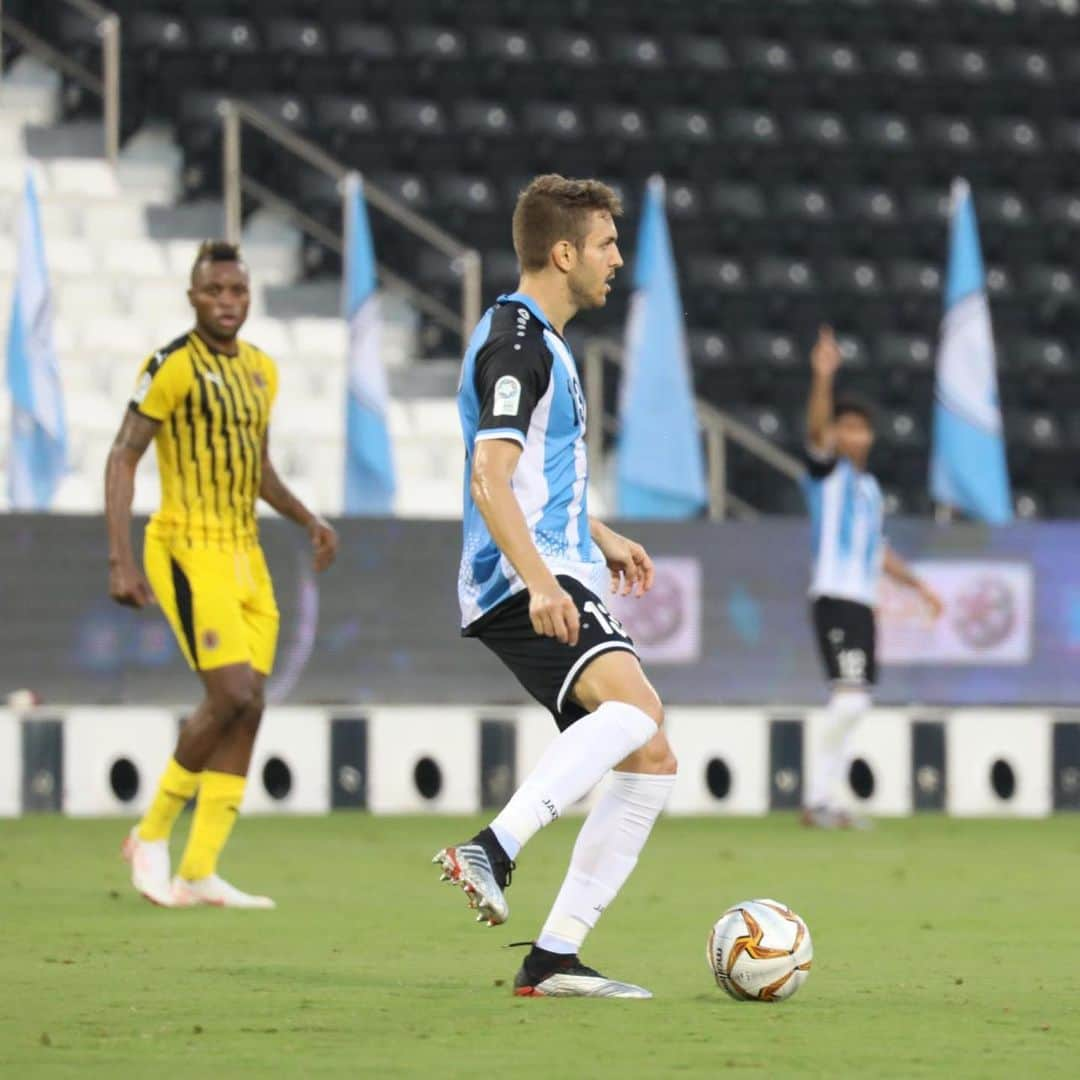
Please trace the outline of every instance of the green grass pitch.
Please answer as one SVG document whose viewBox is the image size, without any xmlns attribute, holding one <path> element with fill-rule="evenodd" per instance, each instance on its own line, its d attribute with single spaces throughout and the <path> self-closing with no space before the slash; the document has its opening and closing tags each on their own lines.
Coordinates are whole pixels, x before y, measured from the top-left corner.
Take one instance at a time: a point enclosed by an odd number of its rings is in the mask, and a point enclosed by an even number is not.
<svg viewBox="0 0 1080 1080">
<path fill-rule="evenodd" d="M 512 920 L 497 930 L 474 925 L 460 893 L 438 883 L 433 850 L 472 833 L 473 821 L 337 814 L 327 818 L 241 820 L 222 869 L 241 886 L 275 894 L 277 912 L 161 911 L 132 894 L 118 850 L 126 823 L 39 817 L 0 823 L 0 1076 L 134 1077 L 172 1075 L 236 1077 L 628 1077 L 1074 1077 L 1080 1050 L 1080 820 L 1063 816 L 1043 822 L 961 822 L 931 816 L 885 823 L 868 833 L 807 833 L 786 815 L 760 820 L 661 820 L 634 876 L 587 944 L 584 958 L 607 973 L 650 986 L 654 1001 L 514 1000 L 508 987 L 523 954 L 501 946 L 535 934 L 560 880 L 577 825 L 569 819 L 539 835 L 524 854 L 511 891 Z M 764 894 L 790 903 L 809 923 L 815 946 L 814 971 L 794 1000 L 772 1006 L 731 1002 L 714 986 L 703 957 L 707 929 L 730 903 Z"/>
</svg>

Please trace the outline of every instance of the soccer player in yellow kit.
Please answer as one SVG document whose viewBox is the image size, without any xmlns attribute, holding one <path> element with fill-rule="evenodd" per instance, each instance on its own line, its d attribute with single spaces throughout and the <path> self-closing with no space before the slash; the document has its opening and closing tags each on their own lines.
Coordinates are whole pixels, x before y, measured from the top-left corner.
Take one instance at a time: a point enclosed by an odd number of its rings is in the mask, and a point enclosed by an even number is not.
<svg viewBox="0 0 1080 1080">
<path fill-rule="evenodd" d="M 148 811 L 123 844 L 136 890 L 157 905 L 172 907 L 202 904 L 247 908 L 273 908 L 273 900 L 244 893 L 216 875 L 218 859 L 235 822 L 264 705 L 264 685 L 273 667 L 279 620 L 272 583 L 259 543 L 254 506 L 259 498 L 309 532 L 316 571 L 326 569 L 336 557 L 336 531 L 292 494 L 273 468 L 268 455 L 269 418 L 279 383 L 275 364 L 264 352 L 237 337 L 249 309 L 249 271 L 235 245 L 209 240 L 200 247 L 192 271 L 188 296 L 195 313 L 195 328 L 151 356 L 140 371 L 132 401 L 107 459 L 106 488 L 110 596 L 115 602 L 140 608 L 156 602 L 167 617 L 187 662 L 202 680 L 206 695 L 183 728 Z M 146 528 L 143 574 L 136 563 L 129 535 L 135 470 L 152 439 L 155 443 L 162 488 L 161 505 Z M 189 839 L 175 878 L 170 878 L 169 834 L 183 806 L 198 795 Z"/>
</svg>

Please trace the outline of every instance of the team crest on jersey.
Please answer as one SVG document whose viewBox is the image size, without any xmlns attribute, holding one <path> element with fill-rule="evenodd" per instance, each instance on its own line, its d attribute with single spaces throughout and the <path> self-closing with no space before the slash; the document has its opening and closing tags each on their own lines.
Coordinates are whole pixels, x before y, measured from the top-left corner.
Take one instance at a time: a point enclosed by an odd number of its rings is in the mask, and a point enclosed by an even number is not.
<svg viewBox="0 0 1080 1080">
<path fill-rule="evenodd" d="M 498 416 L 516 416 L 519 410 L 521 397 L 521 382 L 516 378 L 508 374 L 499 378 L 495 385 L 493 415 Z"/>
<path fill-rule="evenodd" d="M 260 371 L 255 371 L 250 374 L 251 381 L 256 388 L 260 390 L 265 390 L 267 386 L 267 381 L 265 375 Z"/>
<path fill-rule="evenodd" d="M 220 644 L 220 636 L 215 630 L 209 629 L 203 632 L 201 636 L 201 644 L 204 649 L 211 651 L 217 648 Z"/>
</svg>

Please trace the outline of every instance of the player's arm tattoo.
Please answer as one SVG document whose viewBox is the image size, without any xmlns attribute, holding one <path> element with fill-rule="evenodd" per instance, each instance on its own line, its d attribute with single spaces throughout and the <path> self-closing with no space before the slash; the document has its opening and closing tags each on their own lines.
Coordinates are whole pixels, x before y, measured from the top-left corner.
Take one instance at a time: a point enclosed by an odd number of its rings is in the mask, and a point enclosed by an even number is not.
<svg viewBox="0 0 1080 1080">
<path fill-rule="evenodd" d="M 304 527 L 308 526 L 315 516 L 289 488 L 277 473 L 270 459 L 268 436 L 263 436 L 261 474 L 259 496 L 280 515 Z"/>
<path fill-rule="evenodd" d="M 145 453 L 161 425 L 159 421 L 150 418 L 132 408 L 128 408 L 111 449 L 123 451 L 135 456 L 136 461 Z"/>
<path fill-rule="evenodd" d="M 134 562 L 130 538 L 131 507 L 134 493 L 135 475 L 138 464 L 160 426 L 158 422 L 129 407 L 108 455 L 105 477 L 105 510 L 110 563 L 130 565 Z"/>
</svg>

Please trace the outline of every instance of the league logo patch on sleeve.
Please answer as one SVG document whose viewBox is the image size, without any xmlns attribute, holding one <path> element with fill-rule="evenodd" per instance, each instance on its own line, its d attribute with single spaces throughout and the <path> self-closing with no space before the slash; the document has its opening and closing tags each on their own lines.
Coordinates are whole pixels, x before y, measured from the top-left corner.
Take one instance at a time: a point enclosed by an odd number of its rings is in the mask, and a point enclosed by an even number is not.
<svg viewBox="0 0 1080 1080">
<path fill-rule="evenodd" d="M 142 404 L 150 390 L 152 382 L 152 375 L 147 371 L 142 374 L 136 386 L 133 399 L 136 404 Z"/>
<path fill-rule="evenodd" d="M 495 385 L 493 415 L 498 416 L 516 416 L 519 410 L 521 397 L 521 382 L 513 376 L 506 375 L 499 378 Z"/>
</svg>

